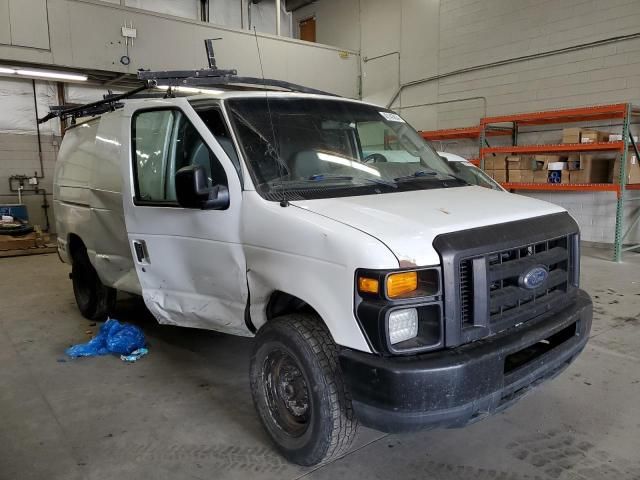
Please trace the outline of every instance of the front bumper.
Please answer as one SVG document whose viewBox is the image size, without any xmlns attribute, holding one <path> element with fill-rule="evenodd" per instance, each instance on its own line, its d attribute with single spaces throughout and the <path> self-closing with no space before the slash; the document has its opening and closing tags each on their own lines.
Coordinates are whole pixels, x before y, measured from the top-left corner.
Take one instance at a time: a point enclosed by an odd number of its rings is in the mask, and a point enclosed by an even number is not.
<svg viewBox="0 0 640 480">
<path fill-rule="evenodd" d="M 351 391 L 355 415 L 363 425 L 387 432 L 400 432 L 440 426 L 453 427 L 466 425 L 508 407 L 540 383 L 557 375 L 572 362 L 585 346 L 590 332 L 592 317 L 592 302 L 587 293 L 579 289 L 575 302 L 563 310 L 542 315 L 522 326 L 491 337 L 452 349 L 409 357 L 383 357 L 345 349 L 340 354 L 340 365 Z M 526 354 L 539 346 L 542 353 Z M 538 343 L 551 338 L 551 343 Z"/>
</svg>

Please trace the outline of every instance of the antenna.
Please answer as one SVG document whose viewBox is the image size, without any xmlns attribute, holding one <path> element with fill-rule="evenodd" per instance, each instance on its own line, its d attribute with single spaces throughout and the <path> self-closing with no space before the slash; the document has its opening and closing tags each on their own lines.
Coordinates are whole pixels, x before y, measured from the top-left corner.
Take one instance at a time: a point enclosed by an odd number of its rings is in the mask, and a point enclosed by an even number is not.
<svg viewBox="0 0 640 480">
<path fill-rule="evenodd" d="M 268 93 L 265 89 L 265 97 L 272 134 L 272 138 L 271 147 L 273 150 L 278 167 L 282 198 L 280 204 L 283 208 L 289 205 L 284 190 L 284 172 L 282 163 L 279 152 L 276 149 L 276 141 L 275 129 L 269 101 Z M 254 36 L 255 38 L 260 67 L 263 83 L 266 87 L 266 82 L 263 67 L 262 58 L 256 29 L 254 25 Z"/>
</svg>

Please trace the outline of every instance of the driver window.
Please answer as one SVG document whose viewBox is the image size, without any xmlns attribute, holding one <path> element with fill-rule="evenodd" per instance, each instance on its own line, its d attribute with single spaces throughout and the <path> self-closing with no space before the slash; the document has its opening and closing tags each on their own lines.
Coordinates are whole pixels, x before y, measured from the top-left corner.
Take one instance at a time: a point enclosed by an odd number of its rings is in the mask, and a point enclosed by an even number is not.
<svg viewBox="0 0 640 480">
<path fill-rule="evenodd" d="M 182 167 L 192 165 L 201 165 L 205 169 L 210 185 L 217 184 L 227 186 L 227 178 L 223 167 L 185 115 L 178 109 L 146 111 L 136 114 L 133 120 L 133 132 L 134 172 L 136 195 L 136 200 L 143 202 L 176 204 L 175 181 L 175 173 Z"/>
</svg>

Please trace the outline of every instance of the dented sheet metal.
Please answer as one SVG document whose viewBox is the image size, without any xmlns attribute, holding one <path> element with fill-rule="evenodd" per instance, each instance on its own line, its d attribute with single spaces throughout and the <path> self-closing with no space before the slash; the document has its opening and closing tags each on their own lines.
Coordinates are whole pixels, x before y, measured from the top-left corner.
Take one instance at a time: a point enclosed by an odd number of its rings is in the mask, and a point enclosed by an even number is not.
<svg viewBox="0 0 640 480">
<path fill-rule="evenodd" d="M 222 163 L 226 173 L 231 202 L 227 210 L 206 210 L 175 208 L 160 208 L 136 205 L 133 201 L 135 193 L 132 187 L 133 171 L 128 152 L 120 155 L 121 176 L 125 179 L 122 196 L 128 245 L 142 289 L 143 297 L 147 306 L 159 322 L 163 323 L 211 329 L 241 335 L 252 335 L 244 322 L 248 296 L 246 273 L 247 269 L 240 233 L 242 191 L 236 170 L 224 151 L 185 99 L 173 99 L 169 102 L 164 100 L 145 101 L 145 107 L 182 107 L 183 112 Z M 128 123 L 135 105 L 132 101 L 125 106 L 121 123 Z M 117 138 L 105 138 L 102 143 L 115 144 Z"/>
</svg>

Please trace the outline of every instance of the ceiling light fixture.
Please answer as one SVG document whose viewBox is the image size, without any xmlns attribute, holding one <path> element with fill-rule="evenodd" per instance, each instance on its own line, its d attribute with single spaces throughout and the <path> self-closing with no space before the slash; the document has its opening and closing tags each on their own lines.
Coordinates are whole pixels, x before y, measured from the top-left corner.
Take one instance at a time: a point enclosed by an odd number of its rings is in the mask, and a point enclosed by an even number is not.
<svg viewBox="0 0 640 480">
<path fill-rule="evenodd" d="M 15 74 L 16 72 L 16 70 L 11 68 L 1 67 L 0 68 L 0 74 Z"/>
<path fill-rule="evenodd" d="M 81 74 L 76 74 L 60 72 L 39 70 L 23 69 L 14 70 L 18 75 L 28 77 L 35 77 L 39 78 L 60 80 L 81 81 L 85 81 L 88 79 L 87 75 Z"/>
</svg>

